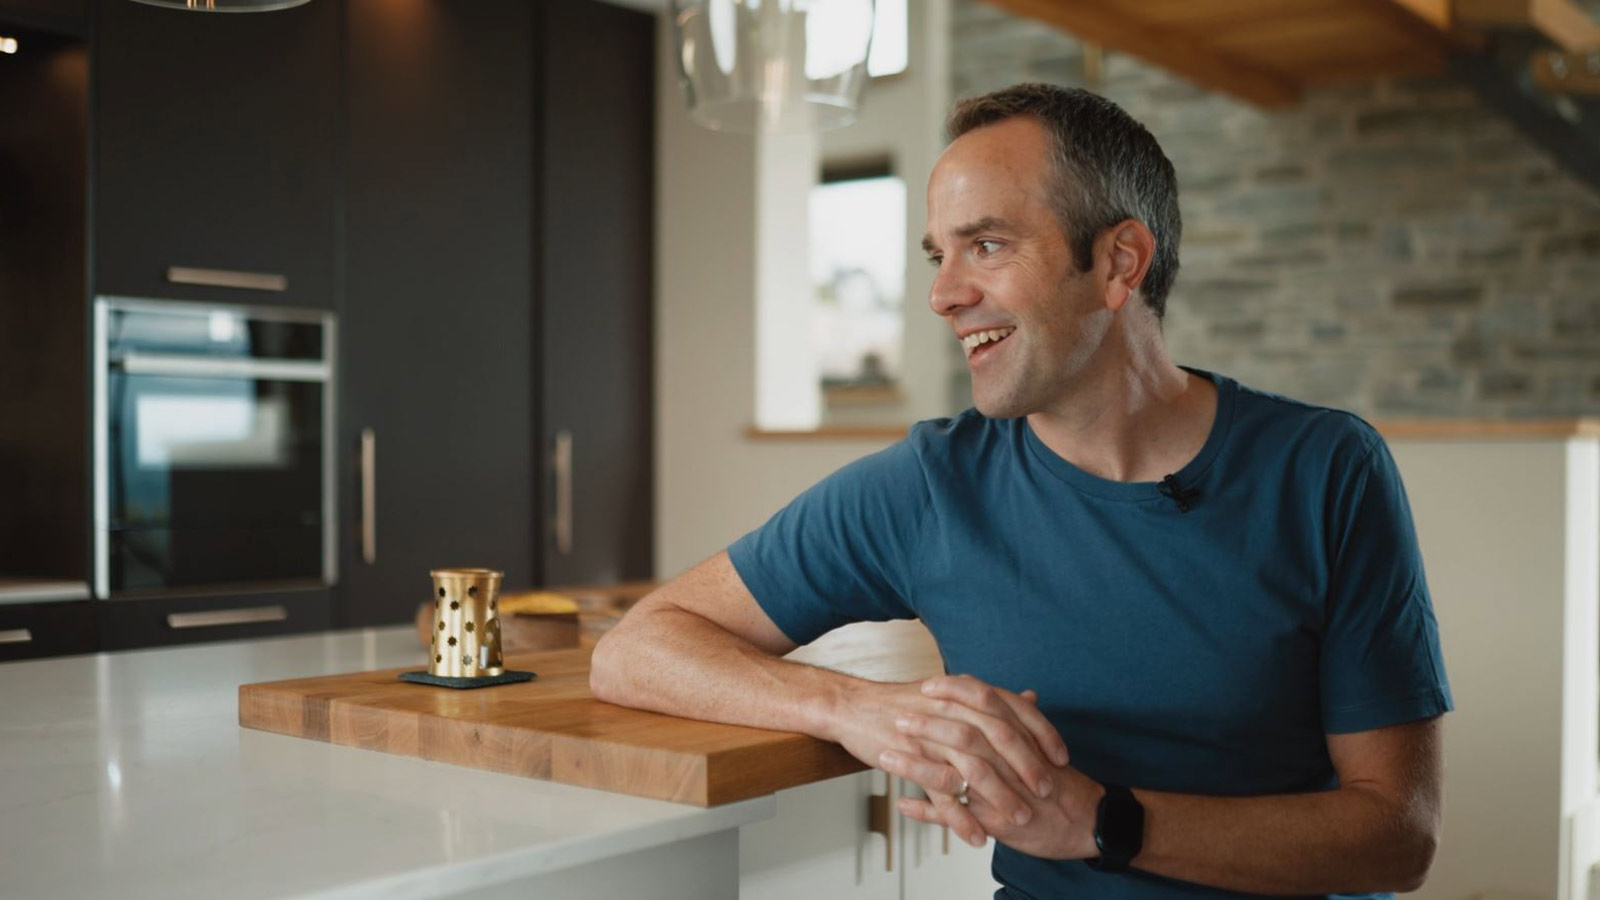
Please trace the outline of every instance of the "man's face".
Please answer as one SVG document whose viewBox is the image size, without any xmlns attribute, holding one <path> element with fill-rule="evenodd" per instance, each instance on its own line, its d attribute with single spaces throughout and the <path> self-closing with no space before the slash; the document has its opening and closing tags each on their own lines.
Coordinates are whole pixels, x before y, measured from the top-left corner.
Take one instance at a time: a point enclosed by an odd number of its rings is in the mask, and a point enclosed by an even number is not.
<svg viewBox="0 0 1600 900">
<path fill-rule="evenodd" d="M 928 220 L 924 249 L 939 268 L 928 300 L 932 309 L 947 320 L 963 346 L 973 385 L 974 404 L 985 417 L 1008 418 L 1043 411 L 1070 394 L 1073 381 L 1085 370 L 1111 324 L 1112 316 L 1095 284 L 1094 272 L 1077 273 L 1063 228 L 1048 204 L 1049 140 L 1041 125 L 1029 118 L 1013 118 L 966 133 L 947 148 L 930 175 L 927 200 Z M 999 331 L 1001 340 L 977 341 Z"/>
</svg>

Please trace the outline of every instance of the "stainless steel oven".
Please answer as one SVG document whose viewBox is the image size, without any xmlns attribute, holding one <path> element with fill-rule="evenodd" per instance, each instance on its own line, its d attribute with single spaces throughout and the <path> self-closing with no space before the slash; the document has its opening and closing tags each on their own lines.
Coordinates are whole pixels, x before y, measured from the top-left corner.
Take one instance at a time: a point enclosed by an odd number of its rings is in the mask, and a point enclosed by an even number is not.
<svg viewBox="0 0 1600 900">
<path fill-rule="evenodd" d="M 100 296 L 94 308 L 94 447 L 95 593 L 101 598 L 333 585 L 337 575 L 334 469 L 335 316 L 321 312 Z"/>
</svg>

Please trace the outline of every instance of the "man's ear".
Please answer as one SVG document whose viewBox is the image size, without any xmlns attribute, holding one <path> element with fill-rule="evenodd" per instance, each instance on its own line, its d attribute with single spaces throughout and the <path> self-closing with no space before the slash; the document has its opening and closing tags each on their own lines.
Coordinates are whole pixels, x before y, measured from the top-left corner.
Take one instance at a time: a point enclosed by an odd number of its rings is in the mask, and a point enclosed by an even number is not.
<svg viewBox="0 0 1600 900">
<path fill-rule="evenodd" d="M 1106 307 L 1118 313 L 1139 288 L 1153 260 L 1155 249 L 1155 242 L 1152 232 L 1141 222 L 1134 219 L 1127 219 L 1104 231 L 1096 240 L 1096 257 L 1107 261 L 1102 283 L 1105 290 Z"/>
</svg>

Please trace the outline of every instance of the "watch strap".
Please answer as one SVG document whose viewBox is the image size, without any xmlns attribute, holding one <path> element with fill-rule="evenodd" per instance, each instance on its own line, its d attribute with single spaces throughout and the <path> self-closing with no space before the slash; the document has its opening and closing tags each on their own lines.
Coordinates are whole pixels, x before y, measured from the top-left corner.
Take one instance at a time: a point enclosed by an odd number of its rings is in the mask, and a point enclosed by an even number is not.
<svg viewBox="0 0 1600 900">
<path fill-rule="evenodd" d="M 1094 835 L 1096 845 L 1100 852 L 1099 858 L 1084 860 L 1088 866 L 1099 871 L 1118 872 L 1126 870 L 1142 849 L 1144 833 L 1144 808 L 1128 787 L 1104 783 L 1104 794 L 1097 805 Z"/>
</svg>

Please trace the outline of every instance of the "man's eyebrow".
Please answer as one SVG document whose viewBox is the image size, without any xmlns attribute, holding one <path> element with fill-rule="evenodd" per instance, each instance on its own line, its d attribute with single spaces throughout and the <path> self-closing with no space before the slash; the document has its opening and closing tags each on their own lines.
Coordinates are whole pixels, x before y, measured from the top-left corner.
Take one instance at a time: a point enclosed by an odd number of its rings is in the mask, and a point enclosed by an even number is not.
<svg viewBox="0 0 1600 900">
<path fill-rule="evenodd" d="M 1006 220 L 992 216 L 986 216 L 968 224 L 958 227 L 954 233 L 959 238 L 968 238 L 982 232 L 991 231 L 1014 231 L 1013 225 Z M 927 253 L 932 253 L 935 249 L 931 234 L 926 234 L 922 240 L 922 249 Z"/>
</svg>

